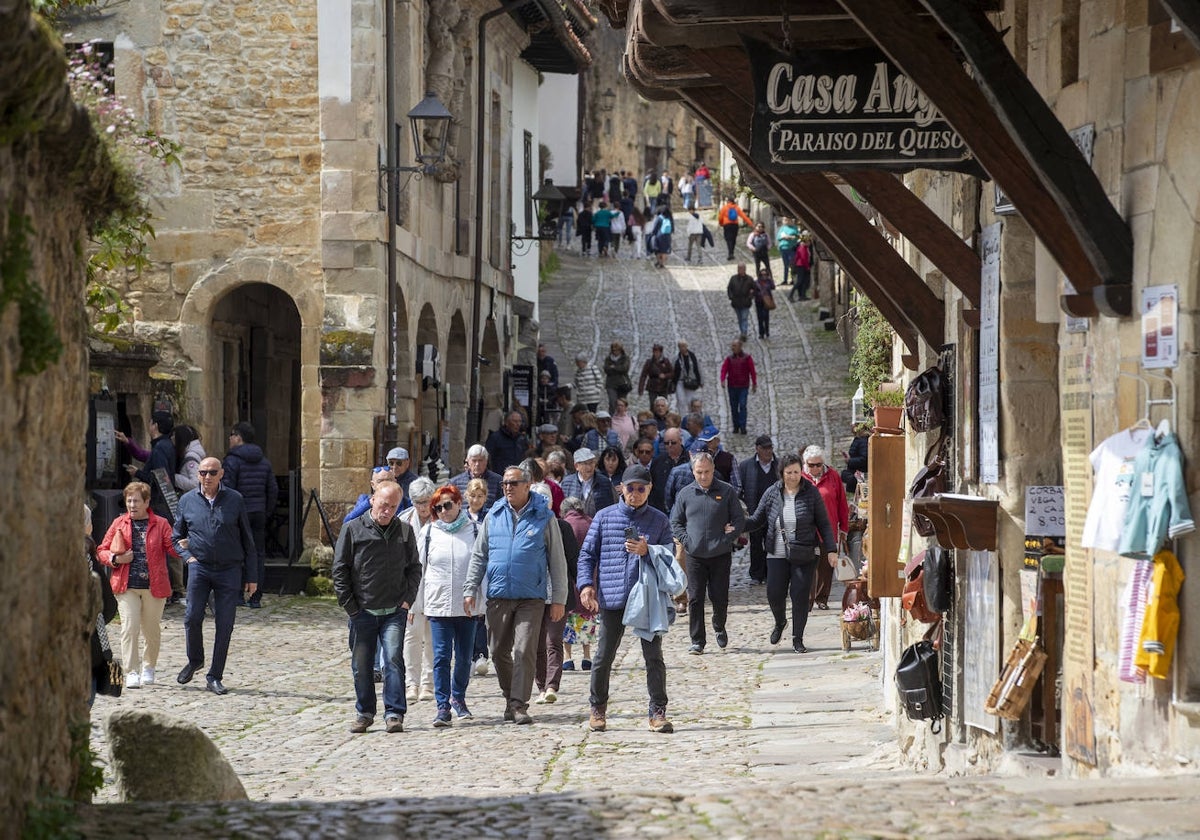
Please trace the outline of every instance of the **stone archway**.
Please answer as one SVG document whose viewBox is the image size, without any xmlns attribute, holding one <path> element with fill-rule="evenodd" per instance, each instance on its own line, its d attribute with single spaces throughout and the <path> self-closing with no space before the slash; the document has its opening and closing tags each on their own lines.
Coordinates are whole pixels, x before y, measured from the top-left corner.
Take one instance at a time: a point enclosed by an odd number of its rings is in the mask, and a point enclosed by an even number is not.
<svg viewBox="0 0 1200 840">
<path fill-rule="evenodd" d="M 415 367 L 410 367 L 414 384 L 414 421 L 419 437 L 423 464 L 434 442 L 441 440 L 443 414 L 440 408 L 441 388 L 426 387 Z M 418 320 L 415 338 L 415 346 L 432 345 L 441 351 L 440 332 L 434 308 L 429 302 L 422 307 Z M 444 357 L 442 361 L 441 380 L 445 381 L 447 376 Z M 452 470 L 455 465 L 447 464 Z M 420 356 L 415 354 L 414 359 Z"/>
<path fill-rule="evenodd" d="M 504 367 L 495 319 L 488 318 L 485 325 L 481 346 L 481 355 L 489 364 L 480 363 L 481 411 L 481 443 L 491 429 L 498 428 L 502 414 L 506 404 L 506 395 L 504 391 Z"/>
<path fill-rule="evenodd" d="M 446 346 L 443 374 L 448 394 L 448 407 L 447 417 L 450 427 L 450 450 L 448 467 L 462 462 L 465 455 L 463 443 L 465 439 L 467 411 L 469 404 L 469 381 L 470 377 L 469 360 L 470 350 L 465 319 L 460 310 L 456 310 L 452 318 Z"/>
<path fill-rule="evenodd" d="M 307 417 L 300 409 L 305 393 L 316 393 L 320 386 L 317 379 L 319 335 L 323 306 L 319 285 L 283 260 L 260 257 L 233 260 L 196 282 L 187 294 L 180 314 L 179 345 L 190 366 L 188 373 L 191 415 L 199 426 L 207 446 L 219 449 L 225 444 L 225 384 L 218 372 L 226 370 L 226 344 L 214 331 L 214 321 L 228 323 L 251 322 L 272 323 L 270 309 L 289 301 L 293 312 L 279 316 L 293 321 L 290 328 L 279 322 L 280 334 L 287 333 L 295 346 L 293 379 L 295 400 L 268 410 L 268 429 L 283 422 L 280 412 L 294 411 L 280 462 L 274 464 L 278 473 L 290 466 L 317 471 L 320 416 Z M 239 302 L 258 308 L 259 314 L 249 319 L 239 309 Z M 245 287 L 238 297 L 229 297 Z"/>
</svg>

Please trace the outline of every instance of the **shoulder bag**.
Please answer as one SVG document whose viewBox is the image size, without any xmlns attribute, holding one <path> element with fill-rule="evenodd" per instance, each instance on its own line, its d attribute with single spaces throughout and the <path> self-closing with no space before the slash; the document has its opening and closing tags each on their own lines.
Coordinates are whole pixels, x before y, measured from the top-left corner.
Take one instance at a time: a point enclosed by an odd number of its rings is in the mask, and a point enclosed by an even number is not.
<svg viewBox="0 0 1200 840">
<path fill-rule="evenodd" d="M 938 652 L 933 642 L 927 639 L 923 639 L 904 650 L 895 673 L 895 680 L 901 705 L 910 720 L 930 720 L 932 725 L 931 732 L 940 732 L 940 721 L 944 716 L 942 705 L 942 685 L 938 660 Z"/>
<path fill-rule="evenodd" d="M 798 533 L 794 533 L 789 540 L 782 513 L 782 506 L 784 502 L 782 492 L 780 492 L 781 508 L 779 519 L 779 529 L 784 538 L 786 555 L 790 564 L 802 566 L 815 563 L 820 555 L 820 546 L 814 543 L 803 543 L 798 540 Z"/>
<path fill-rule="evenodd" d="M 910 495 L 912 499 L 930 498 L 947 491 L 947 468 L 944 451 L 946 440 L 943 432 L 927 452 L 925 466 L 918 472 L 910 486 Z M 930 537 L 936 534 L 933 522 L 927 517 L 914 512 L 912 519 L 913 528 L 919 536 Z"/>
</svg>

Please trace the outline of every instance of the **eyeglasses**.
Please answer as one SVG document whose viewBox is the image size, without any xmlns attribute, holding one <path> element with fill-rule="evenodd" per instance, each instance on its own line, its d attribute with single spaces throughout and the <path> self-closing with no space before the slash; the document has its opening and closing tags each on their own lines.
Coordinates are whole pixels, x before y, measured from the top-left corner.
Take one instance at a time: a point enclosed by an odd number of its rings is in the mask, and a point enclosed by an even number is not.
<svg viewBox="0 0 1200 840">
<path fill-rule="evenodd" d="M 826 464 L 819 462 L 815 463 L 807 463 L 806 466 L 810 469 L 819 469 L 817 468 L 823 469 Z"/>
<path fill-rule="evenodd" d="M 434 506 L 431 508 L 436 512 L 440 513 L 440 512 L 452 510 L 456 503 L 452 501 L 448 501 Z"/>
<path fill-rule="evenodd" d="M 513 488 L 519 486 L 527 482 L 521 480 L 502 480 L 500 483 L 503 488 Z"/>
<path fill-rule="evenodd" d="M 681 445 L 681 441 L 668 440 L 663 443 L 668 446 L 676 446 Z"/>
<path fill-rule="evenodd" d="M 624 486 L 624 491 L 636 494 L 642 494 L 647 493 L 649 489 L 648 485 L 637 483 L 626 483 Z"/>
<path fill-rule="evenodd" d="M 215 476 L 219 474 L 219 470 L 198 470 L 198 475 L 203 477 L 204 476 Z"/>
</svg>

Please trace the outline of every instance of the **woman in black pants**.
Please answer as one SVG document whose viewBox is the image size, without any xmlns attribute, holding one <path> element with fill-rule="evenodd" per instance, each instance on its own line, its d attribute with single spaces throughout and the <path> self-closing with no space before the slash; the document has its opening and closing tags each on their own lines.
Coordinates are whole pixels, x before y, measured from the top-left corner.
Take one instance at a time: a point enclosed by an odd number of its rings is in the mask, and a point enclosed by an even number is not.
<svg viewBox="0 0 1200 840">
<path fill-rule="evenodd" d="M 808 614 L 809 598 L 816 562 L 828 562 L 832 567 L 837 561 L 836 550 L 823 558 L 818 555 L 820 545 L 836 545 L 823 501 L 818 490 L 802 477 L 803 465 L 800 456 L 792 454 L 781 459 L 779 467 L 782 478 L 767 490 L 754 513 L 747 521 L 747 531 L 767 530 L 764 543 L 767 550 L 767 599 L 776 624 L 769 638 L 772 645 L 778 644 L 786 626 L 785 598 L 790 595 L 792 607 L 792 629 L 793 649 L 798 653 L 807 653 L 803 638 Z"/>
</svg>

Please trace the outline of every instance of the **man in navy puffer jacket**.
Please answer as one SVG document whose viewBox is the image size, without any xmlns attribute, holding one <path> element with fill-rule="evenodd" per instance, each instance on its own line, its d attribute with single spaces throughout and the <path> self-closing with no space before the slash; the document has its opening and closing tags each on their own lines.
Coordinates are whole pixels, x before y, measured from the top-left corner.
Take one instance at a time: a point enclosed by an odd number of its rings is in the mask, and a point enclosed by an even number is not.
<svg viewBox="0 0 1200 840">
<path fill-rule="evenodd" d="M 274 512 L 277 502 L 278 486 L 270 461 L 266 458 L 262 449 L 256 442 L 255 428 L 248 421 L 234 424 L 229 436 L 230 448 L 223 462 L 224 475 L 222 484 L 239 492 L 243 497 L 255 543 L 256 555 L 254 559 L 258 587 L 249 600 L 249 607 L 256 608 L 260 607 L 265 575 L 265 543 L 267 519 Z"/>
<path fill-rule="evenodd" d="M 648 503 L 652 479 L 649 470 L 637 464 L 626 469 L 622 479 L 622 500 L 598 512 L 590 527 L 579 556 L 577 579 L 582 606 L 597 613 L 599 628 L 598 642 L 591 673 L 590 696 L 591 711 L 589 725 L 594 732 L 606 729 L 606 715 L 611 668 L 625 630 L 623 618 L 631 587 L 638 578 L 639 566 L 651 546 L 673 547 L 673 537 L 668 517 Z M 674 731 L 667 717 L 666 669 L 662 653 L 662 636 L 641 641 L 649 696 L 649 726 L 652 731 L 667 733 Z M 626 529 L 632 527 L 638 532 L 638 540 L 626 539 Z"/>
</svg>

